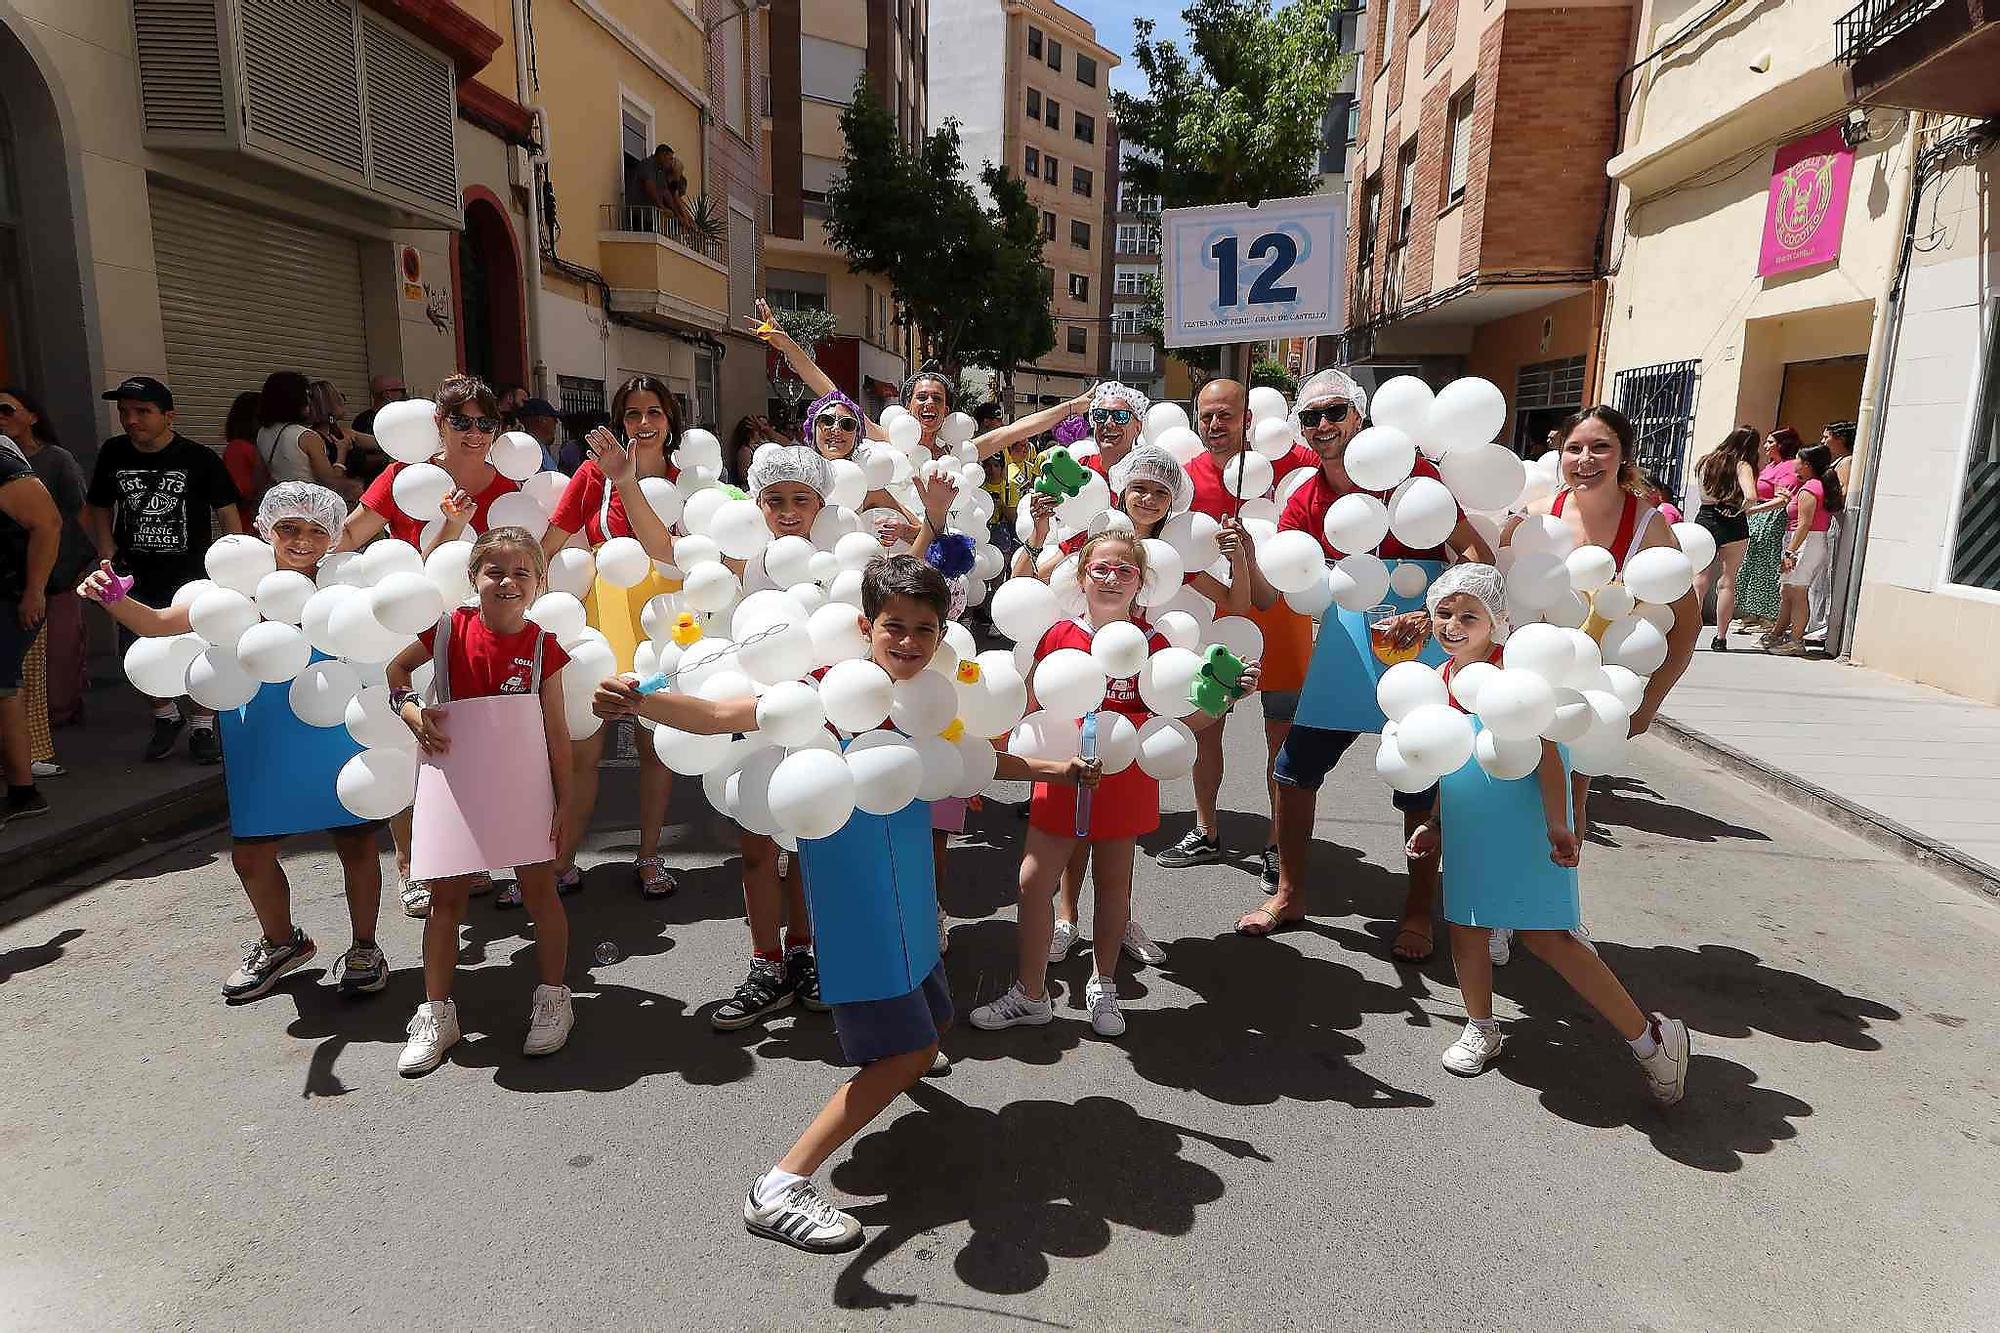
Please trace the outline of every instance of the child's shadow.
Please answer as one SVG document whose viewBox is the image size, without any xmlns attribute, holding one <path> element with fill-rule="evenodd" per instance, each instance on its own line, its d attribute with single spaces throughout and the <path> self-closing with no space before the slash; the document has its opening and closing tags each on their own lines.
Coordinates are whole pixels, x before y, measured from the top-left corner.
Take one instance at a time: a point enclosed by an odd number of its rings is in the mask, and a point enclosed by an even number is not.
<svg viewBox="0 0 2000 1333">
<path fill-rule="evenodd" d="M 966 1221 L 973 1231 L 953 1263 L 959 1279 L 980 1292 L 1015 1295 L 1038 1289 L 1050 1275 L 1050 1257 L 1087 1258 L 1109 1247 L 1112 1223 L 1174 1237 L 1191 1231 L 1197 1206 L 1220 1199 L 1226 1187 L 1218 1174 L 1181 1156 L 1184 1136 L 1196 1138 L 1241 1159 L 1270 1161 L 1250 1143 L 1208 1135 L 1138 1114 L 1128 1104 L 1105 1097 L 1088 1097 L 1072 1105 L 1054 1101 L 1015 1101 L 995 1112 L 965 1105 L 936 1087 L 920 1085 L 908 1094 L 925 1113 L 908 1114 L 858 1142 L 851 1157 L 832 1172 L 831 1183 L 849 1193 L 882 1197 L 853 1211 L 860 1222 L 876 1231 L 835 1281 L 835 1303 L 845 1308 L 879 1308 L 920 1303 L 921 1297 L 882 1291 L 869 1280 L 872 1268 L 920 1235 Z"/>
<path fill-rule="evenodd" d="M 21 946 L 0 951 L 0 983 L 4 983 L 23 973 L 52 964 L 63 956 L 67 946 L 85 933 L 81 928 L 69 928 L 58 933 L 42 944 Z"/>
</svg>

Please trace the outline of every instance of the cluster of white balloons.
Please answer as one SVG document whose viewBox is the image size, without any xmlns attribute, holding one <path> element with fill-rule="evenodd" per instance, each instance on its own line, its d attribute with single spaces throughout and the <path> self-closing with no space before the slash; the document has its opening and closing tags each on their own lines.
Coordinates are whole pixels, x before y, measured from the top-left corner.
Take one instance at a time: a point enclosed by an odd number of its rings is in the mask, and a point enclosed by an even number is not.
<svg viewBox="0 0 2000 1333">
<path fill-rule="evenodd" d="M 425 525 L 419 545 L 429 545 L 443 525 L 442 503 L 457 488 L 449 473 L 433 461 L 443 447 L 436 421 L 437 404 L 429 400 L 404 400 L 378 408 L 374 426 L 377 441 L 388 455 L 402 464 L 392 483 L 392 495 L 400 511 Z M 540 538 L 570 478 L 562 473 L 541 471 L 543 459 L 540 443 L 525 432 L 513 431 L 498 435 L 488 449 L 487 460 L 496 471 L 519 485 L 519 491 L 500 497 L 487 510 L 489 526 L 521 526 Z"/>
</svg>

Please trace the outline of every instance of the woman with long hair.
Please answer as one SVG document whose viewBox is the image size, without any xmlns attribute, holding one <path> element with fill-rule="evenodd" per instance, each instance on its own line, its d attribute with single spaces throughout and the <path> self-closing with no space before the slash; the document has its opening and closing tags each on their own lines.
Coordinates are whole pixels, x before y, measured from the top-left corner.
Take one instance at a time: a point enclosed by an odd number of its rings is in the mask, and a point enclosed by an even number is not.
<svg viewBox="0 0 2000 1333">
<path fill-rule="evenodd" d="M 223 463 L 239 493 L 237 508 L 246 532 L 253 532 L 259 503 L 275 481 L 256 443 L 259 430 L 257 416 L 261 394 L 255 391 L 246 391 L 236 395 L 225 417 Z"/>
<path fill-rule="evenodd" d="M 613 396 L 610 410 L 616 433 L 599 428 L 588 437 L 593 457 L 581 464 L 558 501 L 541 542 L 549 557 L 576 539 L 594 550 L 618 536 L 635 538 L 650 549 L 664 549 L 670 542 L 667 527 L 642 492 L 646 478 L 676 479 L 677 469 L 672 460 L 683 430 L 678 403 L 664 379 L 642 374 L 624 381 Z M 636 746 L 640 764 L 638 846 L 633 870 L 643 897 L 664 898 L 678 887 L 657 850 L 672 790 L 672 774 L 661 761 L 649 736 L 641 733 Z M 640 621 L 649 600 L 680 587 L 653 567 L 638 584 L 623 589 L 598 578 L 585 600 L 586 622 L 606 635 L 620 672 L 633 671 L 635 647 L 649 638 Z M 606 728 L 586 737 L 572 739 L 571 803 L 557 858 L 557 887 L 567 894 L 582 885 L 575 859 L 594 810 Z"/>
<path fill-rule="evenodd" d="M 1756 484 L 1757 502 L 1746 509 L 1749 537 L 1737 578 L 1736 601 L 1740 618 L 1749 625 L 1774 626 L 1781 606 L 1778 589 L 1786 523 L 1785 512 L 1796 484 L 1796 457 L 1803 445 L 1796 431 L 1782 425 L 1765 437 Z"/>
<path fill-rule="evenodd" d="M 1712 586 L 1715 598 L 1715 633 L 1708 646 L 1715 651 L 1727 651 L 1727 634 L 1735 611 L 1737 579 L 1750 533 L 1746 512 L 1757 503 L 1756 457 L 1759 433 L 1751 426 L 1738 426 L 1696 468 L 1702 498 L 1695 521 L 1711 534 L 1717 553 L 1714 562 L 1696 573 L 1695 589 L 1698 602 L 1706 602 Z"/>
<path fill-rule="evenodd" d="M 0 441 L 12 445 L 22 455 L 51 496 L 61 520 L 59 544 L 46 595 L 45 631 L 32 647 L 23 665 L 33 776 L 60 776 L 61 766 L 56 763 L 51 727 L 81 722 L 86 684 L 87 645 L 81 602 L 74 590 L 78 580 L 92 567 L 96 553 L 78 518 L 85 503 L 86 483 L 79 463 L 60 442 L 38 399 L 20 388 L 0 388 Z"/>
<path fill-rule="evenodd" d="M 1787 507 L 1788 532 L 1781 558 L 1781 610 L 1768 647 L 1775 654 L 1793 656 L 1804 655 L 1810 588 L 1831 555 L 1828 533 L 1833 515 L 1844 511 L 1844 499 L 1831 450 L 1821 444 L 1801 449 L 1796 458 L 1798 484 Z"/>
<path fill-rule="evenodd" d="M 312 425 L 311 382 L 298 371 L 278 371 L 268 375 L 258 398 L 256 448 L 274 481 L 307 482 L 322 485 L 352 502 L 360 490 L 338 467 L 325 439 Z"/>
</svg>

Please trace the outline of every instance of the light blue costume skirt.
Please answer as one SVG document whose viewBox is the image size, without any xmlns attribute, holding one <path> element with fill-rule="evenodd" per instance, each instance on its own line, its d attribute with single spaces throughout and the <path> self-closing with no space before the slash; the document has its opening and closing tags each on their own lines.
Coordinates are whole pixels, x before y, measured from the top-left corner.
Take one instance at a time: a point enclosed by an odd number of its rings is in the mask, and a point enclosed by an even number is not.
<svg viewBox="0 0 2000 1333">
<path fill-rule="evenodd" d="M 1502 781 L 1487 774 L 1474 759 L 1440 781 L 1444 914 L 1447 921 L 1461 925 L 1494 928 L 1569 930 L 1581 925 L 1577 870 L 1552 863 L 1538 775 Z"/>
</svg>

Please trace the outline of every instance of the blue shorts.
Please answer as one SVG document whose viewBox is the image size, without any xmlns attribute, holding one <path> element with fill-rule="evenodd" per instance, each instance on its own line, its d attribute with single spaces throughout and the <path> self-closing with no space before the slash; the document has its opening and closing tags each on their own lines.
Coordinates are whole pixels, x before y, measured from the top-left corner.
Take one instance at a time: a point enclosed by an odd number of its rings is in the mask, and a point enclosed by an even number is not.
<svg viewBox="0 0 2000 1333">
<path fill-rule="evenodd" d="M 1284 691 L 1265 691 L 1260 694 L 1264 719 L 1268 723 L 1292 723 L 1301 696 L 1298 690 Z"/>
<path fill-rule="evenodd" d="M 1294 723 L 1273 765 L 1272 777 L 1277 784 L 1305 791 L 1318 791 L 1325 777 L 1359 736 L 1357 732 L 1313 727 Z M 1439 789 L 1434 785 L 1418 793 L 1393 792 L 1393 805 L 1406 813 L 1427 813 L 1436 803 Z"/>
<path fill-rule="evenodd" d="M 832 1005 L 832 1014 L 843 1055 L 850 1064 L 866 1066 L 879 1060 L 922 1050 L 938 1042 L 942 1032 L 950 1026 L 954 1013 L 944 969 L 941 961 L 915 990 L 894 998 Z"/>
</svg>

